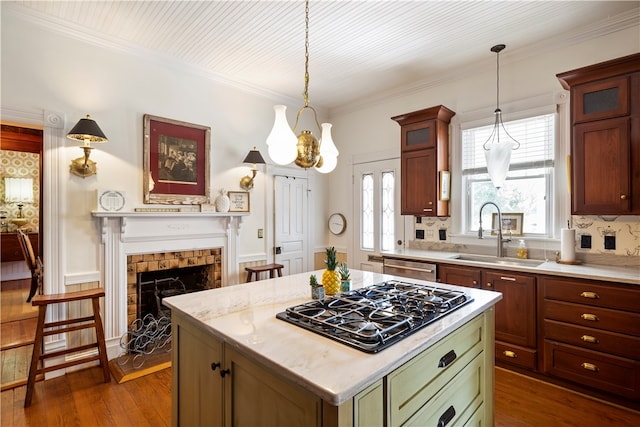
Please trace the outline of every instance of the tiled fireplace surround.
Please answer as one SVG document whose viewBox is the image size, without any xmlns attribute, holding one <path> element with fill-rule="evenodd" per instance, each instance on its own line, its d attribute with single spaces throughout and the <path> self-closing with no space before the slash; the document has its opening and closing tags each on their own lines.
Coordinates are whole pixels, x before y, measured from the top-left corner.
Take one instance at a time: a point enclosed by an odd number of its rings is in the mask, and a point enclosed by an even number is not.
<svg viewBox="0 0 640 427">
<path fill-rule="evenodd" d="M 93 216 L 99 220 L 102 248 L 102 285 L 105 289 L 104 312 L 104 323 L 109 359 L 116 357 L 120 354 L 120 337 L 126 332 L 130 319 L 128 306 L 131 299 L 128 283 L 132 273 L 132 265 L 136 263 L 136 268 L 148 268 L 150 264 L 143 264 L 145 259 L 151 262 L 151 267 L 155 268 L 154 258 L 172 258 L 166 261 L 165 266 L 208 261 L 202 258 L 203 254 L 219 251 L 222 259 L 220 271 L 220 283 L 225 286 L 239 283 L 238 250 L 238 233 L 243 217 L 247 213 L 192 213 L 182 212 L 176 213 L 154 212 L 95 212 Z"/>
</svg>

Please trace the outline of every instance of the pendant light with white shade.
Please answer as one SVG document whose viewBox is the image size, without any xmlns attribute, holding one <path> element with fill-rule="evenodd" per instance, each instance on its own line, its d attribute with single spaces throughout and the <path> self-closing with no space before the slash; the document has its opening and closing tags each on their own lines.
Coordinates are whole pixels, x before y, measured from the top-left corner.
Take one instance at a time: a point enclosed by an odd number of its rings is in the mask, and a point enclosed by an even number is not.
<svg viewBox="0 0 640 427">
<path fill-rule="evenodd" d="M 503 44 L 492 46 L 491 51 L 495 53 L 497 62 L 496 96 L 495 123 L 491 134 L 487 140 L 483 145 L 488 173 L 495 187 L 499 189 L 503 186 L 508 173 L 511 156 L 512 151 L 520 147 L 520 143 L 513 138 L 507 131 L 504 126 L 502 119 L 502 112 L 499 106 L 499 54 L 506 46 Z"/>
</svg>

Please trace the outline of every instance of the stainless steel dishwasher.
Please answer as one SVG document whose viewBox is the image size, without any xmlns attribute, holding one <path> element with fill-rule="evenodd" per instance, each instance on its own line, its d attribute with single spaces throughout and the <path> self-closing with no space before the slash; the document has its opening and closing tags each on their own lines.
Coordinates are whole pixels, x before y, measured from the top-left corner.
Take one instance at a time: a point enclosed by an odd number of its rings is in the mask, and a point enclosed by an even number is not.
<svg viewBox="0 0 640 427">
<path fill-rule="evenodd" d="M 386 274 L 390 274 L 398 276 L 435 282 L 437 277 L 436 272 L 437 264 L 412 260 L 383 257 L 383 272 Z"/>
</svg>

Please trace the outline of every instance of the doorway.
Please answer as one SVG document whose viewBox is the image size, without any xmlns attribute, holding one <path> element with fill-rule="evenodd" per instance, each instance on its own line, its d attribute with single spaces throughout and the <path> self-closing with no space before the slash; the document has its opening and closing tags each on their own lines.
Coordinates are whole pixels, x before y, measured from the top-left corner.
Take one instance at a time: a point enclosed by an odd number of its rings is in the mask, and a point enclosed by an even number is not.
<svg viewBox="0 0 640 427">
<path fill-rule="evenodd" d="M 308 271 L 309 263 L 309 249 L 308 245 L 309 239 L 308 179 L 306 177 L 283 175 L 274 175 L 274 204 L 273 208 L 274 216 L 274 254 L 275 262 L 284 265 L 284 275 L 296 274 Z"/>
<path fill-rule="evenodd" d="M 396 158 L 373 160 L 353 164 L 354 187 L 353 185 L 354 217 L 353 239 L 354 257 L 353 265 L 360 270 L 383 273 L 381 252 L 404 248 L 405 230 L 404 219 L 400 214 L 400 158 Z"/>
<path fill-rule="evenodd" d="M 30 304 L 26 303 L 31 283 L 30 274 L 19 247 L 16 231 L 17 225 L 26 230 L 37 254 L 42 258 L 42 220 L 42 198 L 43 130 L 7 124 L 1 124 L 0 154 L 2 159 L 0 170 L 2 205 L 1 209 L 6 217 L 3 222 L 1 236 L 2 242 L 0 262 L 2 277 L 0 284 L 0 326 L 1 379 L 2 391 L 26 384 L 36 326 L 37 310 Z M 21 187 L 29 194 L 21 194 L 21 200 L 15 200 L 15 194 L 7 196 L 7 182 L 6 178 L 16 178 L 29 184 Z M 22 222 L 14 221 L 18 217 L 23 217 Z"/>
</svg>

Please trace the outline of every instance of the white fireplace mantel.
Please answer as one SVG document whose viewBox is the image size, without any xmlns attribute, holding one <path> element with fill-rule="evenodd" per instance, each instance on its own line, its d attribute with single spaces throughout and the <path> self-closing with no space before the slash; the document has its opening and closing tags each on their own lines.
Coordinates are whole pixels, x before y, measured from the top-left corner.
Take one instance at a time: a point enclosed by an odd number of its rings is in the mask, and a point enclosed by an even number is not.
<svg viewBox="0 0 640 427">
<path fill-rule="evenodd" d="M 183 212 L 108 212 L 96 211 L 91 214 L 97 219 L 101 238 L 102 282 L 105 292 L 104 325 L 109 357 L 116 357 L 120 351 L 119 344 L 120 338 L 127 330 L 127 256 L 131 255 L 216 248 L 223 248 L 222 279 L 223 286 L 237 284 L 239 280 L 238 262 L 239 258 L 238 237 L 240 226 L 247 213 Z"/>
</svg>

